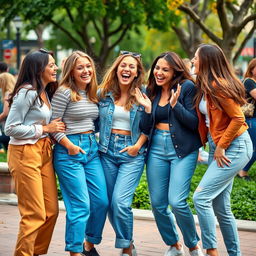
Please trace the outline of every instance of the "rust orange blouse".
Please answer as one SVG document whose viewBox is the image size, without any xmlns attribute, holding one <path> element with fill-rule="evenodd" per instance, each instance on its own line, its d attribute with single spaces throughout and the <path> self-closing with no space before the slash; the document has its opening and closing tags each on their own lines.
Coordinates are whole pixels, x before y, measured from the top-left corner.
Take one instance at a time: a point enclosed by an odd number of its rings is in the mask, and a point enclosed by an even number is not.
<svg viewBox="0 0 256 256">
<path fill-rule="evenodd" d="M 244 115 L 239 104 L 235 103 L 233 99 L 225 97 L 220 97 L 219 100 L 222 109 L 218 109 L 213 103 L 210 97 L 206 96 L 207 105 L 207 109 L 209 117 L 210 123 L 209 131 L 215 144 L 222 148 L 227 149 L 233 140 L 249 128 L 246 123 Z M 199 119 L 199 131 L 201 139 L 203 146 L 207 141 L 207 137 L 208 129 L 205 123 L 205 116 L 201 113 L 197 106 L 197 112 Z"/>
</svg>

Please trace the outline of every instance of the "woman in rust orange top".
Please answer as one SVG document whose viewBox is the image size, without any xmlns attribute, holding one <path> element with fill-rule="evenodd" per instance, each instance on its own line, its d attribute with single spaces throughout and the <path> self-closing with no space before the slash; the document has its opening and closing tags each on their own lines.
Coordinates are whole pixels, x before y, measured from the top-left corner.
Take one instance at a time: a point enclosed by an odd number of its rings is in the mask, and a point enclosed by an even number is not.
<svg viewBox="0 0 256 256">
<path fill-rule="evenodd" d="M 241 168 L 249 161 L 252 155 L 252 144 L 247 130 L 248 126 L 245 122 L 245 118 L 241 110 L 240 106 L 245 103 L 245 92 L 243 84 L 237 79 L 223 52 L 218 46 L 206 44 L 202 44 L 197 50 L 193 61 L 197 78 L 196 82 L 198 89 L 195 100 L 199 119 L 199 130 L 201 139 L 203 144 L 208 140 L 210 149 L 208 170 L 207 169 L 194 194 L 194 203 L 198 215 L 201 231 L 203 247 L 207 250 L 207 255 L 214 256 L 218 256 L 215 221 L 215 214 L 218 220 L 227 250 L 229 256 L 241 256 L 238 234 L 235 220 L 230 208 L 230 194 L 232 189 L 233 179 Z"/>
</svg>

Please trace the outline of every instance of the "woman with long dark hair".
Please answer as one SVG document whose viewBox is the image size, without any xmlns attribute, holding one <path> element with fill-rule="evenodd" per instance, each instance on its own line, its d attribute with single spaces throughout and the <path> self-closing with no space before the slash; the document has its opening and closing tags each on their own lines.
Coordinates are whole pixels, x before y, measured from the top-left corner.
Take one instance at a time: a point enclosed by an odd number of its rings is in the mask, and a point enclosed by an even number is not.
<svg viewBox="0 0 256 256">
<path fill-rule="evenodd" d="M 243 85 L 234 73 L 223 52 L 217 45 L 203 44 L 197 50 L 193 59 L 195 70 L 197 77 L 196 84 L 198 89 L 195 99 L 196 106 L 199 119 L 199 131 L 202 143 L 204 144 L 208 141 L 210 150 L 208 167 L 194 194 L 194 203 L 198 215 L 200 226 L 203 246 L 206 250 L 208 255 L 213 256 L 218 256 L 215 220 L 215 214 L 218 220 L 227 250 L 229 256 L 239 256 L 241 255 L 236 222 L 232 213 L 230 203 L 230 196 L 233 183 L 233 179 L 241 168 L 249 161 L 252 155 L 252 143 L 249 135 L 247 131 L 248 127 L 245 121 L 245 118 L 240 106 L 245 103 L 245 90 Z"/>
<path fill-rule="evenodd" d="M 185 255 L 183 247 L 179 240 L 178 233 L 174 223 L 174 218 L 169 206 L 171 206 L 184 239 L 185 244 L 189 249 L 190 255 L 197 256 L 204 256 L 198 245 L 199 238 L 198 237 L 192 213 L 186 200 L 189 196 L 191 180 L 196 166 L 198 155 L 198 150 L 201 146 L 200 138 L 197 130 L 198 122 L 198 118 L 195 110 L 193 106 L 193 100 L 196 90 L 194 83 L 189 71 L 180 57 L 175 52 L 165 52 L 157 57 L 152 64 L 147 87 L 147 95 L 142 93 L 137 89 L 136 93 L 138 102 L 145 107 L 145 113 L 140 124 L 143 133 L 147 134 L 149 138 L 147 162 L 147 176 L 152 208 L 158 228 L 163 240 L 169 247 L 164 256 L 174 256 Z"/>
<path fill-rule="evenodd" d="M 18 199 L 18 206 L 21 217 L 19 232 L 14 256 L 29 255 L 37 255 L 46 254 L 49 246 L 55 224 L 58 214 L 58 204 L 56 180 L 52 163 L 52 144 L 48 134 L 53 132 L 64 131 L 65 127 L 64 123 L 57 119 L 50 122 L 51 114 L 52 113 L 50 100 L 57 87 L 56 79 L 57 71 L 57 67 L 51 52 L 42 49 L 28 54 L 23 61 L 14 90 L 10 98 L 10 111 L 6 122 L 5 129 L 6 135 L 10 137 L 8 153 L 8 165 L 15 182 L 15 188 Z"/>
</svg>

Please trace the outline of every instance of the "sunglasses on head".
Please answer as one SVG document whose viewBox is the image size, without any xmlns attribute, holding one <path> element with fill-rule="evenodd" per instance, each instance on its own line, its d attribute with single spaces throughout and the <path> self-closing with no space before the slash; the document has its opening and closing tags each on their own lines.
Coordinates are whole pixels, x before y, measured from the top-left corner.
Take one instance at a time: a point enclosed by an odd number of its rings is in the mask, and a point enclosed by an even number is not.
<svg viewBox="0 0 256 256">
<path fill-rule="evenodd" d="M 137 58 L 141 59 L 141 55 L 142 54 L 128 51 L 120 51 L 120 55 L 130 55 L 136 58 Z"/>
<path fill-rule="evenodd" d="M 48 54 L 53 55 L 53 52 L 43 48 L 40 48 L 39 51 L 40 52 Z"/>
</svg>

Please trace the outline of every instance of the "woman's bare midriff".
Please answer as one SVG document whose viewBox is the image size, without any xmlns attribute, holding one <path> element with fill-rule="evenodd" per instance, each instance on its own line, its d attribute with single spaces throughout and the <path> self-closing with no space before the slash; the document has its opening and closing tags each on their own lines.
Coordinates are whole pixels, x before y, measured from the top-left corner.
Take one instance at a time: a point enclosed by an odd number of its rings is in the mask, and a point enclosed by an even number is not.
<svg viewBox="0 0 256 256">
<path fill-rule="evenodd" d="M 113 129 L 112 128 L 111 133 L 125 135 L 131 135 L 131 131 L 117 129 Z"/>
<path fill-rule="evenodd" d="M 161 130 L 169 130 L 169 124 L 167 123 L 159 123 L 155 125 L 155 128 Z"/>
</svg>

